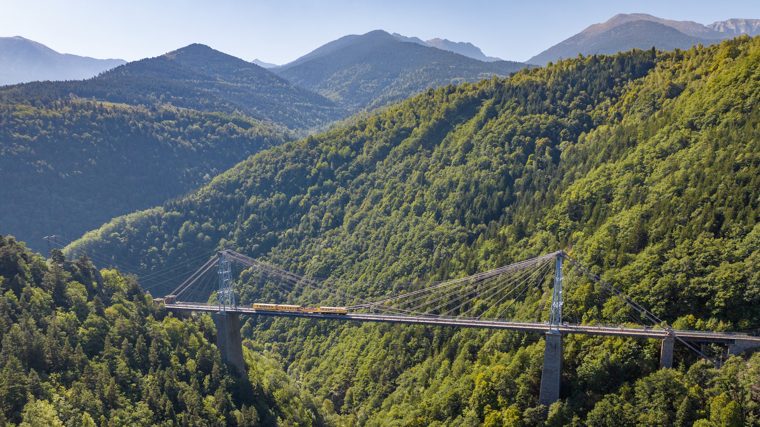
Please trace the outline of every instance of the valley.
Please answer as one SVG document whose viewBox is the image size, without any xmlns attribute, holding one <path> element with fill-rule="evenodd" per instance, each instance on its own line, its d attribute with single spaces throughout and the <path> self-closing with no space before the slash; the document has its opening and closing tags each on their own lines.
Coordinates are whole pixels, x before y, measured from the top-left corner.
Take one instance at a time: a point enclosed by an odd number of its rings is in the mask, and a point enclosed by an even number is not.
<svg viewBox="0 0 760 427">
<path fill-rule="evenodd" d="M 756 19 L 729 19 L 707 25 L 625 13 L 589 28 L 522 63 L 490 57 L 471 43 L 377 31 L 341 37 L 287 63 L 250 62 L 199 43 L 108 69 L 84 80 L 34 81 L 0 88 L 0 424 L 24 426 L 566 426 L 760 426 L 760 352 L 729 340 L 757 340 L 760 333 L 760 43 Z M 557 395 L 547 401 L 541 386 L 554 363 Z M 222 255 L 232 257 L 227 279 L 210 267 Z M 671 328 L 694 346 L 662 344 Z M 218 304 L 234 302 L 244 309 L 217 316 Z M 440 291 L 453 283 L 463 287 L 465 294 Z M 234 362 L 228 355 L 235 339 L 241 351 Z M 558 254 L 565 258 L 565 270 L 555 270 Z M 42 238 L 60 235 L 60 248 Z"/>
</svg>

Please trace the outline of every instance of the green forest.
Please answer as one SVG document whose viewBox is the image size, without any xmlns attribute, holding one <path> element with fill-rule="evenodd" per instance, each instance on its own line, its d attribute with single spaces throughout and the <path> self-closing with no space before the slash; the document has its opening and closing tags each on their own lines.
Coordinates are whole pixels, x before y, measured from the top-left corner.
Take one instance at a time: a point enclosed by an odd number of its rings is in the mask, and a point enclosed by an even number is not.
<svg viewBox="0 0 760 427">
<path fill-rule="evenodd" d="M 96 270 L 86 256 L 68 262 L 60 250 L 53 250 L 50 261 L 35 255 L 13 238 L 0 237 L 0 335 L 1 339 L 0 364 L 0 425 L 17 425 L 25 427 L 240 426 L 280 425 L 285 426 L 321 426 L 325 422 L 313 397 L 302 391 L 284 371 L 280 360 L 251 350 L 256 347 L 247 341 L 245 354 L 247 373 L 231 372 L 221 359 L 215 344 L 216 328 L 210 315 L 175 318 L 144 293 L 134 278 L 113 270 Z"/>
<path fill-rule="evenodd" d="M 523 63 L 507 61 L 484 62 L 443 50 L 400 41 L 385 31 L 376 30 L 347 41 L 339 40 L 335 42 L 338 46 L 327 45 L 296 61 L 294 65 L 287 64 L 274 71 L 291 82 L 322 95 L 351 111 L 362 110 L 366 111 L 403 100 L 431 88 L 467 82 L 473 83 L 497 75 L 504 77 L 527 66 Z M 319 50 L 326 48 L 332 48 L 324 53 Z"/>
<path fill-rule="evenodd" d="M 742 37 L 716 45 L 669 52 L 635 50 L 611 56 L 581 57 L 518 72 L 512 76 L 432 89 L 374 116 L 339 129 L 263 151 L 217 177 L 198 191 L 148 210 L 117 218 L 66 248 L 68 255 L 93 249 L 138 267 L 143 275 L 217 249 L 229 248 L 305 275 L 342 279 L 347 291 L 374 297 L 390 291 L 383 282 L 452 279 L 565 248 L 577 259 L 677 329 L 756 332 L 760 326 L 760 154 L 757 104 L 760 99 L 760 38 Z M 730 358 L 719 371 L 678 347 L 675 369 L 657 370 L 659 341 L 571 336 L 565 342 L 562 399 L 549 408 L 546 422 L 537 404 L 544 344 L 540 335 L 443 328 L 249 319 L 242 330 L 256 352 L 280 361 L 288 376 L 316 401 L 327 425 L 397 426 L 680 425 L 717 426 L 760 425 L 760 355 Z M 565 287 L 565 318 L 584 323 L 622 323 L 625 313 L 614 299 L 595 299 L 595 286 L 577 279 Z M 237 284 L 241 304 L 268 297 L 251 275 L 242 274 Z M 535 314 L 536 300 L 528 300 L 525 310 Z M 151 289 L 158 296 L 174 287 Z"/>
<path fill-rule="evenodd" d="M 73 239 L 117 216 L 151 207 L 205 185 L 214 177 L 256 152 L 293 140 L 292 134 L 274 130 L 257 121 L 215 113 L 203 113 L 174 109 L 146 109 L 94 101 L 64 99 L 0 104 L 0 173 L 3 177 L 0 194 L 0 232 L 7 234 L 11 229 L 15 236 L 37 250 L 44 248 L 43 236 L 58 234 Z"/>
<path fill-rule="evenodd" d="M 147 108 L 158 108 L 175 107 L 203 112 L 217 112 L 245 117 L 267 122 L 270 127 L 279 126 L 306 135 L 307 131 L 318 129 L 347 116 L 346 111 L 324 97 L 297 86 L 269 71 L 238 58 L 222 53 L 204 45 L 193 44 L 158 57 L 131 62 L 84 81 L 38 82 L 3 87 L 0 91 L 1 102 L 44 103 L 75 97 Z"/>
</svg>

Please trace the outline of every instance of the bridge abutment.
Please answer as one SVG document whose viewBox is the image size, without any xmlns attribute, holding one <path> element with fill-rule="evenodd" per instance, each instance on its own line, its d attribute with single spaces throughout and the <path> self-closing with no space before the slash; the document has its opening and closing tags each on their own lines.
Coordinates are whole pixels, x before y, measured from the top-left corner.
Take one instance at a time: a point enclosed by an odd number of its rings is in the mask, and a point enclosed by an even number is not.
<svg viewBox="0 0 760 427">
<path fill-rule="evenodd" d="M 661 348 L 660 369 L 669 368 L 673 368 L 673 359 L 674 343 L 675 339 L 672 337 L 668 337 L 662 340 Z"/>
<path fill-rule="evenodd" d="M 228 312 L 217 312 L 217 346 L 221 354 L 222 360 L 230 366 L 234 366 L 241 375 L 245 375 L 245 363 L 243 355 L 241 334 L 240 329 L 239 314 Z"/>
<path fill-rule="evenodd" d="M 563 361 L 562 334 L 558 332 L 550 331 L 545 334 L 545 349 L 542 374 L 539 400 L 539 404 L 544 405 L 548 408 L 553 403 L 559 400 L 560 394 L 561 378 Z"/>
</svg>

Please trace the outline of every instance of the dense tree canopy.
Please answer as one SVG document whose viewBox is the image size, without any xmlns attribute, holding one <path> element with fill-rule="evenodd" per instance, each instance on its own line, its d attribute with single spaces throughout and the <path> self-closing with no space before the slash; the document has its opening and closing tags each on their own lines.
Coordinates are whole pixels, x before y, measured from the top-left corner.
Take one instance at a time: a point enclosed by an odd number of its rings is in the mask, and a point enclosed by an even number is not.
<svg viewBox="0 0 760 427">
<path fill-rule="evenodd" d="M 138 265 L 144 274 L 216 248 L 232 248 L 300 273 L 364 283 L 345 289 L 365 295 L 381 295 L 390 290 L 381 283 L 422 278 L 433 280 L 461 276 L 563 248 L 676 327 L 710 330 L 756 330 L 760 324 L 760 193 L 757 101 L 760 97 L 760 40 L 743 37 L 711 47 L 670 52 L 639 51 L 574 59 L 519 72 L 510 78 L 433 89 L 355 125 L 265 151 L 236 166 L 193 194 L 111 222 L 66 249 L 74 253 L 90 247 Z M 397 326 L 251 320 L 242 329 L 265 349 L 281 356 L 291 374 L 324 403 L 328 420 L 365 425 L 540 425 L 537 404 L 543 342 L 539 336 Z M 676 352 L 677 370 L 657 371 L 658 342 L 599 338 L 570 338 L 566 344 L 563 400 L 550 408 L 549 424 L 627 425 L 644 424 L 758 425 L 757 355 L 748 362 L 732 359 L 720 372 L 708 368 L 686 352 Z M 592 284 L 571 279 L 565 292 L 568 319 L 580 322 L 620 323 L 625 313 L 614 300 L 595 299 Z M 253 275 L 240 277 L 240 300 L 245 303 L 270 296 Z M 523 304 L 529 316 L 542 316 L 540 300 L 550 296 L 545 290 Z"/>
<path fill-rule="evenodd" d="M 58 101 L 10 104 L 0 104 L 0 201 L 0 232 L 14 234 L 34 248 L 42 249 L 44 236 L 58 234 L 72 239 L 114 217 L 151 207 L 200 187 L 225 170 L 260 150 L 273 147 L 294 138 L 288 134 L 277 133 L 260 122 L 214 113 L 202 113 L 173 109 L 151 110 L 91 101 Z"/>
<path fill-rule="evenodd" d="M 221 360 L 215 344 L 216 327 L 208 315 L 186 319 L 175 318 L 145 295 L 133 277 L 126 277 L 115 270 L 96 271 L 86 256 L 68 263 L 60 252 L 47 262 L 11 238 L 0 237 L 0 402 L 0 424 L 28 426 L 195 426 L 320 425 L 323 421 L 312 398 L 300 392 L 274 359 L 245 349 L 248 373 L 230 372 Z"/>
<path fill-rule="evenodd" d="M 358 36 L 348 36 L 330 43 L 291 63 L 272 70 L 296 84 L 324 96 L 353 112 L 359 109 L 367 110 L 403 100 L 431 88 L 467 82 L 473 83 L 496 75 L 504 77 L 527 66 L 523 63 L 508 61 L 485 62 L 439 49 L 401 41 L 381 29 Z"/>
<path fill-rule="evenodd" d="M 140 60 L 117 67 L 89 80 L 58 82 L 40 82 L 4 87 L 0 92 L 0 99 L 5 103 L 40 101 L 44 103 L 74 97 L 152 108 L 160 108 L 170 106 L 205 112 L 218 112 L 246 117 L 268 122 L 270 126 L 280 126 L 304 134 L 311 129 L 317 129 L 346 116 L 346 111 L 322 96 L 297 86 L 271 72 L 256 65 L 199 44 L 194 44 L 158 57 Z"/>
</svg>

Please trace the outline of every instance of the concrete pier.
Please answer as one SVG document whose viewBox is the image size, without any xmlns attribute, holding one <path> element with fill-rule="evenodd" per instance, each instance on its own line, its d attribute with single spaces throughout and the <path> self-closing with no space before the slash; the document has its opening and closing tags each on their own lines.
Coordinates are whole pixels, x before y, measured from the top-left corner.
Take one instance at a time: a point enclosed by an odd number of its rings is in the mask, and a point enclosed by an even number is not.
<svg viewBox="0 0 760 427">
<path fill-rule="evenodd" d="M 559 400 L 563 359 L 562 342 L 562 334 L 557 332 L 550 331 L 545 334 L 546 342 L 539 400 L 539 404 L 544 405 L 548 408 L 553 403 Z"/>
<path fill-rule="evenodd" d="M 245 375 L 245 363 L 243 355 L 241 334 L 240 331 L 239 313 L 231 313 L 217 312 L 217 346 L 221 354 L 221 359 L 231 367 L 234 366 L 241 375 Z"/>
<path fill-rule="evenodd" d="M 736 339 L 732 344 L 729 344 L 728 351 L 728 357 L 738 355 L 742 352 L 750 349 L 760 347 L 760 343 L 756 341 Z"/>
<path fill-rule="evenodd" d="M 673 359 L 674 341 L 675 341 L 673 337 L 668 337 L 662 340 L 661 348 L 660 369 L 669 368 L 673 368 Z"/>
</svg>

